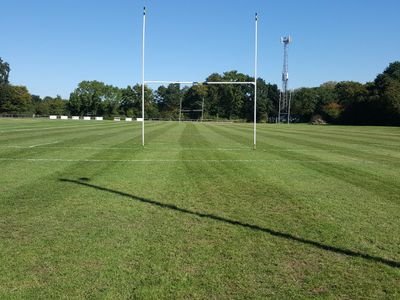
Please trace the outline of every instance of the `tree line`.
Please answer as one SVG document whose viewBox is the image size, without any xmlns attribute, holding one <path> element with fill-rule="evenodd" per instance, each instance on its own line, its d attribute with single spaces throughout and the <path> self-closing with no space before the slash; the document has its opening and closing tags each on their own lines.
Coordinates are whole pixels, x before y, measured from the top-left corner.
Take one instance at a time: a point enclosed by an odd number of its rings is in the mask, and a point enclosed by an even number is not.
<svg viewBox="0 0 400 300">
<path fill-rule="evenodd" d="M 299 116 L 300 121 L 308 121 L 314 116 L 319 115 L 329 123 L 338 124 L 381 125 L 400 125 L 400 62 L 393 62 L 384 71 L 376 77 L 374 81 L 363 84 L 354 81 L 332 82 L 325 83 L 318 87 L 310 88 L 302 88 L 295 90 L 293 97 L 293 113 Z"/>
<path fill-rule="evenodd" d="M 294 120 L 301 122 L 308 122 L 313 118 L 318 117 L 334 124 L 387 125 L 400 125 L 400 62 L 393 62 L 373 81 L 365 84 L 354 82 L 327 82 L 318 87 L 297 89 L 293 91 L 291 112 Z M 36 95 L 31 95 L 26 87 L 10 85 L 9 80 L 10 66 L 0 58 L 0 114 L 16 114 L 98 116 L 109 118 L 117 116 L 141 117 L 141 108 L 142 88 L 140 84 L 120 88 L 97 81 L 82 81 L 70 95 L 69 99 L 63 99 L 59 96 L 42 98 Z M 145 85 L 145 118 L 178 120 L 181 107 L 183 112 L 182 117 L 186 119 L 219 119 L 249 121 L 253 121 L 254 89 L 252 85 L 205 85 L 181 86 L 177 83 L 152 89 Z M 266 83 L 264 79 L 257 78 L 257 122 L 274 121 L 278 113 L 280 91 L 277 85 Z M 208 76 L 204 81 L 254 81 L 254 77 L 235 71 L 229 71 L 222 74 L 214 73 Z"/>
</svg>

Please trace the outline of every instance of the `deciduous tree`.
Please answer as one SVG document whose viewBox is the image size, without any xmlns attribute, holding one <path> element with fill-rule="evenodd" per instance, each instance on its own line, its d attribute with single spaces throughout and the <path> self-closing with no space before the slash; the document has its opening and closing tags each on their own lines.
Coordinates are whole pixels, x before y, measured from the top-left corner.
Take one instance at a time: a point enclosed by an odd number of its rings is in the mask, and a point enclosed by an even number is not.
<svg viewBox="0 0 400 300">
<path fill-rule="evenodd" d="M 3 84 L 9 84 L 9 76 L 10 70 L 11 70 L 9 65 L 7 62 L 3 61 L 1 57 L 0 58 L 0 85 Z"/>
</svg>

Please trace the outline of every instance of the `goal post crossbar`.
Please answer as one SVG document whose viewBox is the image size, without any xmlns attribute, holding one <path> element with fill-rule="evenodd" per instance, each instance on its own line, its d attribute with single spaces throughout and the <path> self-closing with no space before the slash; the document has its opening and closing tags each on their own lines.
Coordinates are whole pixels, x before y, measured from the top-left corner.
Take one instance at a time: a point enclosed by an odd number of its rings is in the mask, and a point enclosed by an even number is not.
<svg viewBox="0 0 400 300">
<path fill-rule="evenodd" d="M 177 84 L 196 85 L 253 85 L 256 83 L 253 81 L 246 82 L 228 81 L 224 82 L 224 81 L 211 82 L 205 81 L 207 82 L 191 81 L 184 81 L 164 80 L 145 80 L 144 83 L 147 84 Z"/>
<path fill-rule="evenodd" d="M 256 150 L 256 118 L 257 96 L 257 80 L 258 58 L 258 13 L 255 14 L 255 32 L 254 67 L 254 82 L 252 81 L 235 82 L 235 81 L 216 82 L 210 81 L 210 82 L 180 81 L 172 81 L 150 80 L 145 80 L 145 44 L 146 22 L 146 7 L 144 7 L 143 14 L 142 41 L 142 146 L 146 145 L 145 144 L 144 133 L 145 117 L 144 111 L 145 97 L 144 93 L 145 91 L 145 84 L 176 84 L 199 85 L 254 85 L 254 117 L 253 124 L 254 122 L 253 137 L 253 149 Z M 182 101 L 180 104 L 180 118 L 181 120 L 182 106 Z"/>
</svg>

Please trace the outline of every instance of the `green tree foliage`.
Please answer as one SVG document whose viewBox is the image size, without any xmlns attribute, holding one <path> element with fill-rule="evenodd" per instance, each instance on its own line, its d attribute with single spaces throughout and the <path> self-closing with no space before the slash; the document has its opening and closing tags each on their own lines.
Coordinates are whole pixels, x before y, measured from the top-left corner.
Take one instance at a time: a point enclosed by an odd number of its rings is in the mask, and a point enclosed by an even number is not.
<svg viewBox="0 0 400 300">
<path fill-rule="evenodd" d="M 400 125 L 400 62 L 394 62 L 381 74 L 377 76 L 374 82 L 363 84 L 351 81 L 335 82 L 328 82 L 316 88 L 301 88 L 295 91 L 292 107 L 292 112 L 300 117 L 301 121 L 308 121 L 314 115 L 322 115 L 328 122 L 342 124 Z"/>
<path fill-rule="evenodd" d="M 221 104 L 224 110 L 224 117 L 231 119 L 244 118 L 244 112 L 243 108 L 245 104 L 253 100 L 254 96 L 254 93 L 252 93 L 252 87 L 249 85 L 224 85 L 220 87 L 222 91 L 221 96 Z M 222 77 L 222 81 L 243 82 L 247 81 L 250 82 L 255 80 L 247 75 L 240 73 L 236 71 L 230 71 L 224 73 Z"/>
<path fill-rule="evenodd" d="M 326 120 L 332 123 L 336 123 L 340 120 L 343 110 L 343 106 L 339 104 L 336 102 L 332 102 L 325 104 L 322 108 L 322 113 Z"/>
<path fill-rule="evenodd" d="M 0 113 L 23 114 L 33 113 L 33 107 L 32 103 L 31 96 L 25 86 L 15 86 L 6 84 L 2 84 L 0 87 Z"/>
<path fill-rule="evenodd" d="M 58 95 L 54 98 L 50 98 L 48 101 L 49 105 L 49 113 L 53 115 L 62 115 L 66 114 L 66 106 L 67 102 L 66 101 L 62 99 L 60 95 Z M 46 102 L 46 98 L 45 97 L 44 102 Z"/>
<path fill-rule="evenodd" d="M 208 86 L 208 91 L 206 99 L 206 105 L 209 115 L 227 119 L 240 119 L 250 121 L 252 121 L 254 117 L 254 86 L 249 84 L 250 85 L 212 85 Z M 278 102 L 279 96 L 277 85 L 267 85 L 263 79 L 257 79 L 257 121 L 266 120 L 268 115 L 274 111 L 274 101 Z M 253 82 L 254 78 L 236 71 L 231 71 L 221 74 L 213 73 L 205 80 L 209 82 L 218 82 L 222 81 L 235 82 Z"/>
<path fill-rule="evenodd" d="M 54 98 L 48 96 L 43 99 L 41 99 L 41 97 L 36 95 L 32 95 L 31 97 L 34 108 L 35 114 L 38 115 L 44 116 L 51 115 L 63 115 L 68 114 L 67 107 L 67 100 L 62 99 L 61 96 L 58 95 Z"/>
<path fill-rule="evenodd" d="M 210 86 L 209 100 L 211 105 L 217 109 L 217 113 L 220 117 L 228 119 L 242 119 L 246 118 L 246 110 L 249 103 L 254 97 L 253 89 L 251 85 L 217 85 L 215 86 Z M 213 73 L 205 81 L 212 81 L 216 82 L 221 81 L 235 82 L 254 81 L 254 79 L 247 75 L 234 71 L 224 72 L 222 75 Z"/>
<path fill-rule="evenodd" d="M 3 61 L 1 57 L 0 58 L 0 85 L 7 84 L 9 84 L 9 76 L 10 70 L 11 70 L 9 65 L 7 62 Z"/>
<path fill-rule="evenodd" d="M 337 85 L 337 82 L 330 81 L 322 84 L 317 88 L 316 89 L 318 95 L 317 110 L 320 114 L 323 110 L 323 108 L 333 102 L 337 102 L 337 95 L 335 89 Z"/>
<path fill-rule="evenodd" d="M 129 86 L 126 88 L 121 90 L 121 97 L 120 110 L 121 114 L 122 114 L 129 117 L 138 117 L 142 114 L 140 112 L 141 110 L 141 105 L 140 101 L 141 101 L 138 91 L 139 90 L 137 86 L 133 87 Z"/>
<path fill-rule="evenodd" d="M 180 102 L 183 98 L 183 92 L 181 89 L 179 84 L 169 84 L 168 87 L 160 86 L 155 93 L 155 101 L 160 112 L 160 116 L 163 118 L 170 118 L 175 119 L 179 118 L 179 112 Z"/>
<path fill-rule="evenodd" d="M 321 116 L 330 123 L 345 124 L 359 124 L 400 125 L 400 62 L 393 62 L 372 82 L 364 84 L 350 81 L 334 82 L 327 82 L 317 87 L 296 89 L 292 97 L 291 112 L 301 121 L 307 122 L 315 115 Z M 30 95 L 25 87 L 12 86 L 8 84 L 9 65 L 0 59 L 0 113 L 28 113 L 32 112 L 42 115 L 54 114 L 87 115 L 96 115 L 108 117 L 123 115 L 131 117 L 141 117 L 142 106 L 141 101 L 142 87 L 138 84 L 122 89 L 96 81 L 82 81 L 70 95 L 69 101 L 64 101 L 58 96 L 54 98 L 47 97 L 42 100 L 39 96 Z M 201 119 L 201 112 L 192 110 L 201 110 L 204 102 L 204 114 L 206 119 L 253 120 L 254 94 L 254 88 L 251 84 L 247 85 L 197 85 L 182 88 L 179 84 L 171 84 L 167 86 L 160 86 L 155 91 L 145 86 L 145 118 L 178 119 L 180 103 L 184 109 L 193 111 L 186 116 L 192 119 Z M 280 92 L 277 86 L 266 83 L 263 79 L 257 78 L 257 121 L 266 121 L 270 117 L 277 116 Z M 221 74 L 215 73 L 208 76 L 205 81 L 253 82 L 254 78 L 248 75 L 235 71 L 229 71 Z"/>
<path fill-rule="evenodd" d="M 205 104 L 205 99 L 207 96 L 207 87 L 202 85 L 194 85 L 183 92 L 182 108 L 189 111 L 187 115 L 188 119 L 197 119 L 201 118 L 201 111 L 200 111 L 203 105 L 203 100 Z"/>
<path fill-rule="evenodd" d="M 34 111 L 36 115 L 43 116 L 50 115 L 48 103 L 43 101 L 43 100 L 40 96 L 36 95 L 32 95 L 31 98 L 34 107 Z M 45 98 L 47 98 L 46 96 Z"/>
<path fill-rule="evenodd" d="M 340 123 L 355 124 L 368 124 L 368 119 L 370 119 L 368 105 L 369 97 L 369 93 L 366 85 L 356 82 L 346 81 L 344 82 L 340 82 L 336 85 L 335 90 L 337 97 L 337 102 L 341 107 L 342 111 L 338 119 Z"/>
<path fill-rule="evenodd" d="M 274 115 L 275 108 L 274 103 L 278 103 L 279 99 L 279 90 L 277 86 L 272 84 L 267 84 L 264 79 L 258 78 L 257 83 L 257 121 L 268 122 L 268 117 Z M 252 118 L 247 117 L 247 120 L 253 120 L 253 116 Z"/>
<path fill-rule="evenodd" d="M 382 74 L 378 75 L 374 82 L 373 93 L 374 96 L 372 101 L 375 103 L 376 113 L 381 117 L 377 120 L 380 124 L 387 125 L 400 125 L 400 62 L 395 62 L 390 64 L 386 70 Z"/>
<path fill-rule="evenodd" d="M 38 95 L 31 95 L 31 99 L 33 104 L 40 103 L 42 100 L 42 98 Z"/>
<path fill-rule="evenodd" d="M 204 109 L 205 117 L 206 119 L 208 115 L 207 113 L 206 102 L 207 92 L 208 94 L 207 86 L 201 85 L 194 85 L 186 90 L 184 93 L 182 105 L 183 109 L 190 110 L 192 111 L 188 113 L 188 117 L 191 119 L 197 119 L 201 118 L 201 111 L 194 111 L 197 110 L 201 110 L 203 105 L 203 100 L 204 102 Z"/>
<path fill-rule="evenodd" d="M 68 109 L 72 115 L 91 115 L 93 116 L 98 115 L 113 116 L 119 114 L 119 107 L 121 102 L 122 94 L 119 88 L 96 81 L 82 81 L 71 95 L 68 104 Z"/>
<path fill-rule="evenodd" d="M 318 113 L 318 107 L 320 96 L 318 92 L 318 88 L 301 88 L 296 90 L 295 90 L 293 95 L 292 102 L 292 114 L 299 116 L 300 120 L 304 122 L 308 122 L 313 115 Z"/>
<path fill-rule="evenodd" d="M 222 94 L 223 85 L 210 85 L 206 87 L 208 92 L 205 102 L 205 110 L 207 111 L 209 116 L 215 116 L 213 117 L 219 118 L 220 114 L 220 110 L 222 113 L 222 107 L 220 107 L 220 103 L 221 99 L 220 95 Z M 223 81 L 223 79 L 221 75 L 216 73 L 212 74 L 206 78 L 206 81 L 213 82 L 219 82 Z"/>
</svg>

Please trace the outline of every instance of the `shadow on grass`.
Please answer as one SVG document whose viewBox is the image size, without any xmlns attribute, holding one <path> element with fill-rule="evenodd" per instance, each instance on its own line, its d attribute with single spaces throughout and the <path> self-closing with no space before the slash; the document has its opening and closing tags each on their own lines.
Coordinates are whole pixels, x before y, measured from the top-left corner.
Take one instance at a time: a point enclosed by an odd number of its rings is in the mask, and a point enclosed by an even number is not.
<svg viewBox="0 0 400 300">
<path fill-rule="evenodd" d="M 118 195 L 148 204 L 150 204 L 161 208 L 168 209 L 191 215 L 209 219 L 249 229 L 266 233 L 273 236 L 300 243 L 316 247 L 317 248 L 335 253 L 348 256 L 361 258 L 367 260 L 384 264 L 391 267 L 400 268 L 400 262 L 351 250 L 323 244 L 316 241 L 309 240 L 286 233 L 273 230 L 268 228 L 264 228 L 259 226 L 230 219 L 211 214 L 198 212 L 178 207 L 174 205 L 162 203 L 157 201 L 133 195 L 88 183 L 86 178 L 86 180 L 78 181 L 80 180 L 60 179 L 60 181 L 84 186 L 96 189 L 102 191 Z"/>
</svg>

